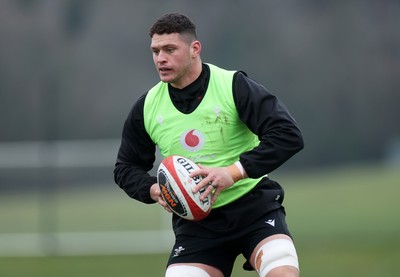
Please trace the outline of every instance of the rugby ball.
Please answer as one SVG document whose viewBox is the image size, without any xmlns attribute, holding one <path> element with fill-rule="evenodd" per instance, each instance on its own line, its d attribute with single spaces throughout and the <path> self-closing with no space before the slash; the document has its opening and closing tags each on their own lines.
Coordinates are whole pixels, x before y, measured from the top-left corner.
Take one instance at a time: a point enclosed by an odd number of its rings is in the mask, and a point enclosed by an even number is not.
<svg viewBox="0 0 400 277">
<path fill-rule="evenodd" d="M 202 176 L 189 177 L 189 174 L 194 170 L 199 168 L 194 162 L 184 157 L 176 155 L 172 155 L 167 157 L 161 161 L 157 171 L 157 179 L 161 192 L 163 198 L 173 212 L 182 218 L 193 221 L 198 221 L 203 219 L 211 212 L 211 195 L 209 194 L 204 200 L 200 200 L 200 196 L 205 192 L 205 187 L 196 193 L 192 193 L 192 188 L 196 186 L 203 178 Z"/>
</svg>

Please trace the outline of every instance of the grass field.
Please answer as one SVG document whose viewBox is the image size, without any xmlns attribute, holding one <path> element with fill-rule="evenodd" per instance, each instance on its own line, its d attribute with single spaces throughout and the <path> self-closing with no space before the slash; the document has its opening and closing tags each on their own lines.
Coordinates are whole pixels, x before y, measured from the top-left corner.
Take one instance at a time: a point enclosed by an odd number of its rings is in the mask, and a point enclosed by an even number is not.
<svg viewBox="0 0 400 277">
<path fill-rule="evenodd" d="M 317 276 L 331 277 L 344 276 L 383 276 L 398 276 L 399 271 L 397 263 L 400 258 L 400 219 L 397 213 L 400 207 L 397 199 L 400 194 L 400 174 L 396 168 L 386 168 L 374 166 L 347 167 L 321 170 L 315 172 L 275 174 L 271 176 L 282 184 L 286 189 L 285 204 L 288 213 L 287 220 L 295 240 L 300 261 L 302 276 L 312 277 Z M 76 232 L 146 230 L 168 228 L 168 218 L 155 206 L 148 206 L 132 201 L 110 182 L 110 187 L 93 190 L 80 190 L 72 189 L 47 195 L 33 194 L 26 195 L 18 194 L 0 196 L 0 234 L 43 232 Z M 67 256 L 57 254 L 41 257 L 0 257 L 0 276 L 39 276 L 43 277 L 52 276 L 62 277 L 67 276 L 110 276 L 114 277 L 133 276 L 162 276 L 167 253 L 155 254 L 115 255 Z M 232 276 L 236 277 L 257 276 L 241 269 L 243 258 L 239 257 Z"/>
</svg>

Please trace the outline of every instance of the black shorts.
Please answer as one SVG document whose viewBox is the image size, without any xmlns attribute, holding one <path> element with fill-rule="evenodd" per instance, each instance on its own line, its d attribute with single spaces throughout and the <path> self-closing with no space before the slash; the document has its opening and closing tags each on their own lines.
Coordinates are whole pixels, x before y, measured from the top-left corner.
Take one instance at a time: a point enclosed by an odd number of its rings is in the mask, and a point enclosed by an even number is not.
<svg viewBox="0 0 400 277">
<path fill-rule="evenodd" d="M 248 260 L 258 243 L 269 236 L 277 234 L 285 234 L 291 237 L 285 219 L 285 209 L 281 204 L 283 200 L 283 191 L 279 184 L 265 177 L 255 189 L 233 203 L 213 210 L 207 218 L 199 222 L 186 221 L 175 216 L 173 222 L 176 240 L 169 259 L 168 265 L 176 263 L 201 263 L 213 266 L 221 270 L 225 277 L 230 276 L 237 256 L 241 254 Z M 247 270 L 253 270 L 248 261 L 242 266 Z"/>
</svg>

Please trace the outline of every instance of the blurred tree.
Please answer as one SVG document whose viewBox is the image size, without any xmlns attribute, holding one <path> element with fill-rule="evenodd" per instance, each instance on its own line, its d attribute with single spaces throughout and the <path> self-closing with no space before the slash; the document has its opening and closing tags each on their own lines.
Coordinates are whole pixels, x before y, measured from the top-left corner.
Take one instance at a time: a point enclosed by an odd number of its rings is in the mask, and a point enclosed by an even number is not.
<svg viewBox="0 0 400 277">
<path fill-rule="evenodd" d="M 230 0 L 191 2 L 154 0 L 146 2 L 130 1 L 122 2 L 65 0 L 61 1 L 5 0 L 0 3 L 0 123 L 2 127 L 0 141 L 15 140 L 41 140 L 50 136 L 45 130 L 51 123 L 57 130 L 52 133 L 61 139 L 119 138 L 124 119 L 134 100 L 158 80 L 154 70 L 149 49 L 148 29 L 154 19 L 167 12 L 176 11 L 187 13 L 197 24 L 199 37 L 203 43 L 203 60 L 232 69 L 242 69 L 284 100 L 303 129 L 306 147 L 293 163 L 308 165 L 381 158 L 392 139 L 400 136 L 400 126 L 397 122 L 400 112 L 397 106 L 400 101 L 400 16 L 400 2 L 391 0 L 373 1 L 319 1 L 315 0 L 297 1 L 237 1 L 233 4 Z M 53 113 L 53 117 L 43 116 Z"/>
<path fill-rule="evenodd" d="M 63 25 L 65 32 L 66 36 L 70 38 L 74 38 L 82 33 L 88 20 L 89 12 L 92 7 L 92 1 L 90 0 L 80 1 L 82 0 L 67 0 L 63 9 L 64 13 L 64 21 Z"/>
</svg>

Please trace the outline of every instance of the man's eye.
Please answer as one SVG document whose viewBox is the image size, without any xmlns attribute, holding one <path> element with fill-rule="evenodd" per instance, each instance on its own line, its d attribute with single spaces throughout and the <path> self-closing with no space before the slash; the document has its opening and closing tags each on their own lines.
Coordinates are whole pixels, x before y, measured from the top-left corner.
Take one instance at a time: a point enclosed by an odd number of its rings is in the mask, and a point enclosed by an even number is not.
<svg viewBox="0 0 400 277">
<path fill-rule="evenodd" d="M 167 52 L 170 53 L 174 52 L 175 49 L 173 48 L 169 48 L 168 47 Z"/>
</svg>

